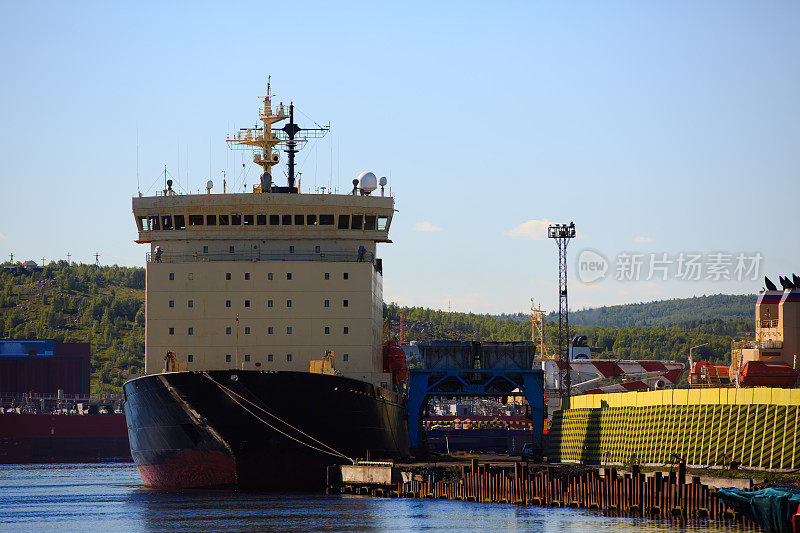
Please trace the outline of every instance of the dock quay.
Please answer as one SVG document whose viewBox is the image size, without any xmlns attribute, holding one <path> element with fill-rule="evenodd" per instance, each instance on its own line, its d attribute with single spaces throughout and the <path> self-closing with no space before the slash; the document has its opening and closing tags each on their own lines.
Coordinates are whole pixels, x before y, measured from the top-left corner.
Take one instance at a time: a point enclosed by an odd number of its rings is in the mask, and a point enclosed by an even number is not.
<svg viewBox="0 0 800 533">
<path fill-rule="evenodd" d="M 735 511 L 715 496 L 716 489 L 711 483 L 703 485 L 699 476 L 687 476 L 685 466 L 678 467 L 677 471 L 644 473 L 634 466 L 631 472 L 618 471 L 615 467 L 603 468 L 575 465 L 536 465 L 519 462 L 498 464 L 482 463 L 475 459 L 459 466 L 435 467 L 424 465 L 398 465 L 388 462 L 362 462 L 355 465 L 333 466 L 328 468 L 327 493 L 332 494 L 352 494 L 379 497 L 439 499 L 472 502 L 579 508 L 596 510 L 608 515 L 677 520 L 707 520 L 757 527 L 754 523 Z"/>
</svg>

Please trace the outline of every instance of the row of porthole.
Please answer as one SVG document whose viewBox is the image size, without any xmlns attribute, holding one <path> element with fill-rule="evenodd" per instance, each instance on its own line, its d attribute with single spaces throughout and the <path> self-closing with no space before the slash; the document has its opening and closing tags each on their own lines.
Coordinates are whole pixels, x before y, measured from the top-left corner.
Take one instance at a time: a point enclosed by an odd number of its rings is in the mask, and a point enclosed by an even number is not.
<svg viewBox="0 0 800 533">
<path fill-rule="evenodd" d="M 251 362 L 251 355 L 246 353 L 243 357 L 243 362 Z M 225 354 L 225 362 L 233 362 L 232 360 L 233 356 L 229 354 Z M 187 354 L 187 362 L 194 362 L 194 354 Z M 274 354 L 267 354 L 267 362 L 274 362 Z M 345 353 L 342 357 L 342 361 L 347 362 L 349 359 L 349 354 Z M 292 354 L 286 354 L 286 362 L 292 362 Z M 256 362 L 257 367 L 261 362 Z"/>
<path fill-rule="evenodd" d="M 168 335 L 175 335 L 175 327 L 168 327 Z M 187 335 L 194 335 L 194 327 L 187 327 Z M 288 325 L 285 333 L 289 335 L 293 333 L 293 327 Z M 251 332 L 251 327 L 244 327 L 244 335 L 249 335 Z M 349 326 L 343 326 L 343 334 L 348 335 L 349 333 Z M 330 326 L 324 326 L 324 334 L 330 334 Z M 267 334 L 274 334 L 274 330 L 273 327 L 267 327 Z M 226 327 L 226 334 L 228 335 L 232 334 L 232 327 Z"/>
<path fill-rule="evenodd" d="M 267 281 L 274 281 L 274 273 L 267 273 Z M 167 278 L 171 281 L 175 280 L 175 272 L 170 272 Z M 293 276 L 291 272 L 286 272 L 286 280 L 289 281 L 293 279 Z M 244 278 L 246 281 L 250 281 L 250 272 L 244 273 Z M 323 276 L 325 280 L 330 280 L 330 272 L 325 272 Z M 349 273 L 344 271 L 343 276 L 344 281 L 349 279 Z M 230 281 L 232 278 L 232 273 L 226 273 L 226 281 Z M 193 273 L 188 273 L 187 279 L 191 281 L 193 278 Z"/>
<path fill-rule="evenodd" d="M 323 299 L 323 307 L 327 308 L 331 307 L 331 299 Z M 274 301 L 269 298 L 266 302 L 266 306 L 270 308 L 274 307 Z M 175 308 L 175 300 L 168 300 L 168 308 Z M 194 300 L 187 300 L 187 308 L 194 308 Z M 251 300 L 244 300 L 244 308 L 251 308 Z M 342 307 L 349 307 L 349 300 L 345 298 L 342 302 Z M 225 305 L 228 309 L 232 307 L 232 300 L 227 300 Z M 286 307 L 288 308 L 292 307 L 292 300 L 286 300 Z"/>
</svg>

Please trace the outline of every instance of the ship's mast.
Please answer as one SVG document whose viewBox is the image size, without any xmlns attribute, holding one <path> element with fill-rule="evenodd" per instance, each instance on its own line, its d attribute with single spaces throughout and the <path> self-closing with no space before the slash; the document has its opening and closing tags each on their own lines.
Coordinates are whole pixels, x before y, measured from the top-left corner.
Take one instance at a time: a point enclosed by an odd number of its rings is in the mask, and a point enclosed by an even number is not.
<svg viewBox="0 0 800 533">
<path fill-rule="evenodd" d="M 260 180 L 260 192 L 265 193 L 270 191 L 272 187 L 272 167 L 279 162 L 278 152 L 273 149 L 282 141 L 272 129 L 272 125 L 289 117 L 282 103 L 273 110 L 271 102 L 271 83 L 268 78 L 267 94 L 263 98 L 263 104 L 259 111 L 259 119 L 262 123 L 262 127 L 243 128 L 226 140 L 231 148 L 238 146 L 254 148 L 253 161 L 263 168 Z"/>
<path fill-rule="evenodd" d="M 311 138 L 321 138 L 329 131 L 330 126 L 319 126 L 315 128 L 301 128 L 294 122 L 294 106 L 290 103 L 287 110 L 281 102 L 274 110 L 271 104 L 270 82 L 268 80 L 267 93 L 263 100 L 263 104 L 259 111 L 259 119 L 262 123 L 262 127 L 243 128 L 226 140 L 231 148 L 250 149 L 254 150 L 253 161 L 262 167 L 261 184 L 253 190 L 261 193 L 276 192 L 284 192 L 297 193 L 295 186 L 295 155 L 299 151 L 298 144 L 306 142 Z M 288 187 L 273 189 L 273 180 L 272 167 L 280 162 L 278 152 L 275 148 L 280 143 L 285 143 L 287 147 L 284 151 L 288 154 Z M 289 118 L 289 123 L 279 129 L 273 129 L 273 124 Z"/>
</svg>

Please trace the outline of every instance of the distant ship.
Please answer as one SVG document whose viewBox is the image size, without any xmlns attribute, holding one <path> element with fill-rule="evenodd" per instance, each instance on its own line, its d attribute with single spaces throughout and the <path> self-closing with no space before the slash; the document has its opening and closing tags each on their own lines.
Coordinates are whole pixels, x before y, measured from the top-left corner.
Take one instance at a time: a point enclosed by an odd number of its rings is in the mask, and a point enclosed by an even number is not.
<svg viewBox="0 0 800 533">
<path fill-rule="evenodd" d="M 294 122 L 294 105 L 273 105 L 269 85 L 259 112 L 260 126 L 243 129 L 227 140 L 232 147 L 254 150 L 254 162 L 264 170 L 252 192 L 228 193 L 225 180 L 220 195 L 209 180 L 206 194 L 177 194 L 170 179 L 156 196 L 132 198 L 139 243 L 150 244 L 146 267 L 146 313 L 145 376 L 124 383 L 125 410 L 132 455 L 145 485 L 155 487 L 235 487 L 261 489 L 301 489 L 325 486 L 325 466 L 365 459 L 399 459 L 409 455 L 408 423 L 401 382 L 407 371 L 382 344 L 383 319 L 382 262 L 376 255 L 376 244 L 391 242 L 388 237 L 395 201 L 385 192 L 386 180 L 364 171 L 345 195 L 323 189 L 302 195 L 295 176 L 295 157 L 299 145 L 326 132 L 328 128 L 303 129 Z M 274 185 L 271 169 L 279 163 L 279 145 L 287 155 L 287 186 Z"/>
<path fill-rule="evenodd" d="M 118 409 L 119 400 L 90 398 L 90 343 L 63 343 L 48 339 L 36 340 L 0 340 L 0 464 L 131 461 L 124 415 Z"/>
</svg>

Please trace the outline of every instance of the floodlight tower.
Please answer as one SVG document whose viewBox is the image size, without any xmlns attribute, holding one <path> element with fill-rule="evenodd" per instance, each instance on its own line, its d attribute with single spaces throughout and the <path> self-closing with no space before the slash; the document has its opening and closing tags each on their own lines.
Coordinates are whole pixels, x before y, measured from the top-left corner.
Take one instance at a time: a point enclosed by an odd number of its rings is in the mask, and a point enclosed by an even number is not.
<svg viewBox="0 0 800 533">
<path fill-rule="evenodd" d="M 569 331 L 567 285 L 567 247 L 570 240 L 576 236 L 574 221 L 569 224 L 553 224 L 548 227 L 548 237 L 556 241 L 559 252 L 559 310 L 558 333 L 558 349 L 559 389 L 562 398 L 570 395 L 571 379 L 568 357 Z"/>
</svg>

